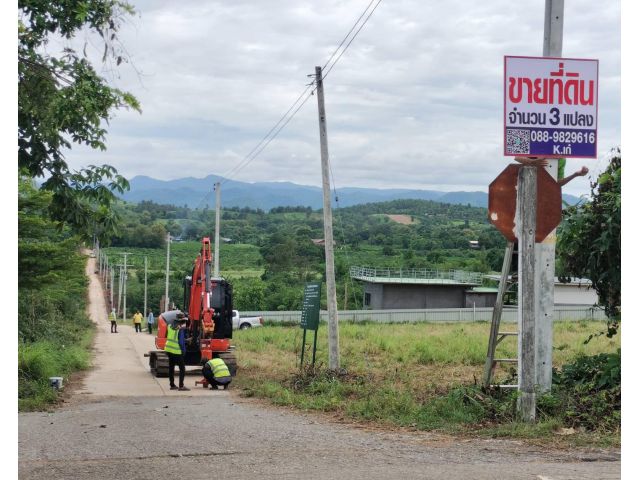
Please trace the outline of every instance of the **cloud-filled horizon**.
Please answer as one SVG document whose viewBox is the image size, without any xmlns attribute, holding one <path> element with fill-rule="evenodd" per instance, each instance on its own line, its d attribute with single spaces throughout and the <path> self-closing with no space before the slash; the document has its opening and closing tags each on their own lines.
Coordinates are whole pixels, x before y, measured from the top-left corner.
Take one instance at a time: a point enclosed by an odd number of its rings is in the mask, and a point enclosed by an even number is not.
<svg viewBox="0 0 640 480">
<path fill-rule="evenodd" d="M 541 56 L 542 48 L 544 5 L 542 0 L 477 2 L 470 0 L 425 3 L 418 0 L 384 0 L 324 82 L 331 167 L 336 187 L 406 188 L 483 191 L 512 159 L 502 156 L 503 55 Z M 137 15 L 129 18 L 119 34 L 131 62 L 103 72 L 113 86 L 133 93 L 141 102 L 143 113 L 118 110 L 108 124 L 107 152 L 98 152 L 76 145 L 65 156 L 73 168 L 99 163 L 110 163 L 128 178 L 138 175 L 167 179 L 213 175 L 227 176 L 259 142 L 304 89 L 316 65 L 323 65 L 370 1 L 366 0 L 331 0 L 324 2 L 279 0 L 223 2 L 133 0 Z M 604 169 L 610 149 L 620 145 L 620 3 L 577 0 L 565 3 L 563 57 L 594 58 L 600 61 L 598 139 L 598 159 L 568 159 L 567 174 L 586 164 L 594 174 Z M 312 96 L 275 140 L 246 167 L 233 174 L 232 179 L 246 182 L 281 181 L 320 186 L 319 140 L 316 96 Z M 576 179 L 563 189 L 578 196 L 589 191 L 589 177 Z M 92 55 L 98 55 L 98 40 L 80 36 L 71 44 L 94 46 Z"/>
</svg>

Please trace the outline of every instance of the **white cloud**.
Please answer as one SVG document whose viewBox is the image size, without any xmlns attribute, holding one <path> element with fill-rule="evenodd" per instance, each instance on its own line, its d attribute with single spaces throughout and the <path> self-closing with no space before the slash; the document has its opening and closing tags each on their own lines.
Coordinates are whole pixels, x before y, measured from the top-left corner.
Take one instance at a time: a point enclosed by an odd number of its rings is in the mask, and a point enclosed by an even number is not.
<svg viewBox="0 0 640 480">
<path fill-rule="evenodd" d="M 419 0 L 383 1 L 325 82 L 330 157 L 337 185 L 484 190 L 510 160 L 502 155 L 502 55 L 541 55 L 542 47 L 544 1 L 478 1 L 423 2 Z M 113 83 L 137 95 L 144 113 L 118 112 L 109 126 L 108 151 L 102 154 L 77 147 L 66 156 L 75 168 L 90 163 L 111 163 L 127 176 L 142 175 L 171 178 L 227 173 L 257 144 L 303 90 L 315 65 L 323 65 L 369 1 L 333 0 L 318 2 L 286 0 L 217 2 L 135 1 L 140 16 L 130 20 L 120 35 L 139 74 L 129 66 L 122 67 Z M 565 4 L 564 57 L 600 59 L 599 160 L 569 161 L 568 169 L 584 164 L 601 169 L 608 149 L 620 144 L 620 3 L 577 0 Z M 312 96 L 296 117 L 261 154 L 233 178 L 246 181 L 284 181 L 320 185 L 316 98 Z M 568 193 L 587 193 L 588 181 L 580 178 L 565 188 Z"/>
</svg>

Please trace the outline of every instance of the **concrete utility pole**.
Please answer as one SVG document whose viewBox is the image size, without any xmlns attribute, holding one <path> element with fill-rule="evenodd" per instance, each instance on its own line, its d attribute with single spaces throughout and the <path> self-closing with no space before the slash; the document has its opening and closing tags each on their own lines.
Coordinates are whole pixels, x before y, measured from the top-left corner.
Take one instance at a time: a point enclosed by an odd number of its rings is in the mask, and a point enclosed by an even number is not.
<svg viewBox="0 0 640 480">
<path fill-rule="evenodd" d="M 115 273 L 113 266 L 110 270 L 110 290 L 109 288 L 110 296 L 110 303 L 112 309 L 113 307 L 113 289 Z"/>
<path fill-rule="evenodd" d="M 165 294 L 165 311 L 168 311 L 169 307 L 169 276 L 170 254 L 170 249 L 171 237 L 170 232 L 167 232 L 167 241 L 166 239 L 167 244 L 166 267 L 166 271 Z"/>
<path fill-rule="evenodd" d="M 117 309 L 119 313 L 121 310 L 122 297 L 123 281 L 124 276 L 123 275 L 123 270 L 122 265 L 119 265 L 120 269 L 119 273 L 118 296 L 118 304 Z"/>
<path fill-rule="evenodd" d="M 556 230 L 554 229 L 542 242 L 535 245 L 536 290 L 535 294 L 536 302 L 535 306 L 536 330 L 536 381 L 539 391 L 546 392 L 551 389 L 552 379 L 552 361 L 554 298 L 555 258 Z M 545 0 L 545 7 L 543 56 L 556 57 L 562 57 L 564 6 L 564 0 Z M 557 181 L 558 173 L 558 159 L 549 159 L 548 173 Z"/>
<path fill-rule="evenodd" d="M 214 188 L 216 195 L 215 227 L 214 244 L 214 270 L 213 274 L 214 278 L 219 278 L 219 250 L 220 228 L 220 217 L 221 201 L 220 183 L 216 181 Z"/>
<path fill-rule="evenodd" d="M 99 240 L 96 236 L 95 238 L 94 245 L 94 253 L 99 262 L 100 260 L 100 251 Z"/>
<path fill-rule="evenodd" d="M 322 173 L 323 193 L 324 231 L 325 248 L 327 295 L 328 326 L 329 366 L 330 370 L 338 370 L 340 366 L 339 349 L 339 333 L 334 264 L 334 247 L 330 189 L 328 159 L 328 148 L 322 72 L 322 67 L 316 66 L 315 71 L 318 105 Z"/>
<path fill-rule="evenodd" d="M 143 315 L 146 319 L 147 313 L 147 256 L 145 256 L 144 259 L 144 309 L 144 313 Z"/>
<path fill-rule="evenodd" d="M 123 253 L 124 257 L 124 275 L 123 298 L 123 305 L 122 320 L 124 321 L 126 320 L 127 302 L 127 281 L 128 277 L 127 268 L 127 255 L 130 253 Z"/>
<path fill-rule="evenodd" d="M 537 204 L 537 176 L 531 172 L 532 167 L 522 167 L 518 179 L 517 210 L 518 240 L 519 286 L 518 290 L 519 302 L 518 312 L 519 332 L 518 348 L 519 362 L 518 383 L 521 394 L 518 400 L 518 410 L 521 418 L 527 421 L 535 421 L 536 398 L 535 391 L 545 392 L 551 390 L 552 371 L 553 319 L 555 263 L 555 230 L 540 243 L 535 243 L 535 213 Z M 543 56 L 561 57 L 562 49 L 564 0 L 545 0 L 545 8 L 543 49 Z M 547 171 L 556 180 L 558 175 L 558 159 L 549 159 Z M 533 228 L 533 237 L 529 250 L 529 237 Z M 534 217 L 530 221 L 531 211 Z"/>
<path fill-rule="evenodd" d="M 518 350 L 520 358 L 518 364 L 518 381 L 520 393 L 518 400 L 518 410 L 522 420 L 527 421 L 534 421 L 536 409 L 536 360 L 535 349 L 536 333 L 535 300 L 534 294 L 536 281 L 535 258 L 536 210 L 535 194 L 537 187 L 537 167 L 525 166 L 519 170 L 517 195 L 518 203 L 518 212 L 516 221 L 519 245 L 518 266 L 519 275 L 518 302 L 518 317 L 519 323 Z M 526 200 L 533 197 L 534 202 L 530 203 Z"/>
</svg>

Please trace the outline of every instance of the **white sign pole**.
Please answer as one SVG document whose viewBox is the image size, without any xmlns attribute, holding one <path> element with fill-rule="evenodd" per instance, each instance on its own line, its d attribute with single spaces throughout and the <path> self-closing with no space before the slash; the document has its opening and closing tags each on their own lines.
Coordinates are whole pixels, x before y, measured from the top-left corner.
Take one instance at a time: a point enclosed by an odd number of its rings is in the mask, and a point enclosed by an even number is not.
<svg viewBox="0 0 640 480">
<path fill-rule="evenodd" d="M 535 340 L 535 369 L 535 381 L 541 393 L 550 392 L 552 383 L 553 334 L 555 273 L 555 255 L 556 231 L 555 229 L 540 243 L 535 245 L 535 270 L 538 277 L 535 293 Z M 543 57 L 562 57 L 563 39 L 564 0 L 545 0 L 545 18 L 543 48 Z M 554 179 L 558 180 L 558 160 L 552 159 L 546 169 Z"/>
</svg>

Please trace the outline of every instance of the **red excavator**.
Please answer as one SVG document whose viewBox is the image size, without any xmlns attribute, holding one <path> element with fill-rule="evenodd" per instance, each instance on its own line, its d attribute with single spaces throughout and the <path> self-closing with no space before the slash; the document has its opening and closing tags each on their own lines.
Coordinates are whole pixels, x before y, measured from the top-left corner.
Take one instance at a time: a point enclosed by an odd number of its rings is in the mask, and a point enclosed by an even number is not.
<svg viewBox="0 0 640 480">
<path fill-rule="evenodd" d="M 183 283 L 183 297 L 184 313 L 188 312 L 187 337 L 192 339 L 186 345 L 185 365 L 190 366 L 201 366 L 212 358 L 213 353 L 218 353 L 227 365 L 232 376 L 236 375 L 237 366 L 234 351 L 235 347 L 230 344 L 232 336 L 233 298 L 232 287 L 224 278 L 211 278 L 211 247 L 209 238 L 202 238 L 201 252 L 196 258 L 191 276 L 185 276 Z M 169 359 L 164 350 L 168 327 L 175 319 L 180 310 L 170 310 L 159 315 L 157 334 L 155 341 L 157 350 L 148 352 L 150 370 L 155 377 L 168 377 Z"/>
</svg>

